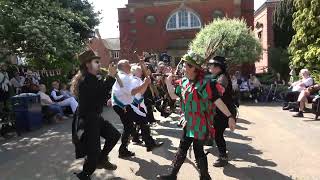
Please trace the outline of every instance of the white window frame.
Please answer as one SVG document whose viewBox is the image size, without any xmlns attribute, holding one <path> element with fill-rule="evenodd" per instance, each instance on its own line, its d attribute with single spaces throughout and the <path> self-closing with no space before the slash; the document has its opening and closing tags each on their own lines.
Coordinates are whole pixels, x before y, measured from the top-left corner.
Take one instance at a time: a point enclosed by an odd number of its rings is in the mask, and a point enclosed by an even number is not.
<svg viewBox="0 0 320 180">
<path fill-rule="evenodd" d="M 115 59 L 119 59 L 120 57 L 120 52 L 118 51 L 113 51 L 113 58 Z"/>
<path fill-rule="evenodd" d="M 201 20 L 199 16 L 195 13 L 190 10 L 184 10 L 186 11 L 187 11 L 188 15 L 188 26 L 186 27 L 180 27 L 179 24 L 179 12 L 183 11 L 183 10 L 179 10 L 175 12 L 168 18 L 166 25 L 166 30 L 170 31 L 173 30 L 179 30 L 196 29 L 200 29 L 202 26 Z M 199 26 L 197 26 L 191 27 L 191 15 L 194 15 L 197 19 L 199 22 Z M 171 17 L 172 19 L 175 15 L 176 21 L 176 27 L 174 28 L 168 28 L 168 27 Z"/>
</svg>

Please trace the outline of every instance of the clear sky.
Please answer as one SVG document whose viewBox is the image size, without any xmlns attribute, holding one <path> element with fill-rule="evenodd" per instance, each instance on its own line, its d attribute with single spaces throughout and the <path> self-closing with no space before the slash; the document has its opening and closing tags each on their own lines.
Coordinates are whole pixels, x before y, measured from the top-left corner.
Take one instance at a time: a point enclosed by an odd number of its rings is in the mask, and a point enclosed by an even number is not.
<svg viewBox="0 0 320 180">
<path fill-rule="evenodd" d="M 101 24 L 97 27 L 99 30 L 102 37 L 103 38 L 108 38 L 119 37 L 118 22 L 118 13 L 117 8 L 123 7 L 127 4 L 128 0 L 89 0 L 90 3 L 91 1 L 94 5 L 96 10 L 102 11 L 101 18 L 102 16 Z M 255 7 L 253 8 L 257 9 L 266 1 L 264 0 L 254 0 L 255 2 Z"/>
</svg>

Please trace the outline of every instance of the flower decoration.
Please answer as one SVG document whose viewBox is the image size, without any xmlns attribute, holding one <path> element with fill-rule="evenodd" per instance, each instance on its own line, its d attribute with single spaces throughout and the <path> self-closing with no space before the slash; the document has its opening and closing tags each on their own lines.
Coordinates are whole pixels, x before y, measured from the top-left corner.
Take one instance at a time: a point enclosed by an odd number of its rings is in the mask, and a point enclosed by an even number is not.
<svg viewBox="0 0 320 180">
<path fill-rule="evenodd" d="M 201 68 L 201 65 L 205 63 L 205 59 L 191 50 L 189 50 L 188 53 L 183 56 L 182 60 L 183 60 L 192 65 L 198 68 Z"/>
</svg>

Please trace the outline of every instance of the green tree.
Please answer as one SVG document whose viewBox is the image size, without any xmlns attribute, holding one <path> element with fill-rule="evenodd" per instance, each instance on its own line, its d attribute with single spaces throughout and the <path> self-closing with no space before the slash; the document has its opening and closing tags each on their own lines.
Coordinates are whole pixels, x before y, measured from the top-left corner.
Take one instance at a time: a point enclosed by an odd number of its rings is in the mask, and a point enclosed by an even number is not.
<svg viewBox="0 0 320 180">
<path fill-rule="evenodd" d="M 320 0 L 295 0 L 294 4 L 296 11 L 293 16 L 294 20 L 293 23 L 293 27 L 296 33 L 293 38 L 290 44 L 289 48 L 291 56 L 291 62 L 297 69 L 306 68 L 314 72 L 319 72 L 320 70 L 320 10 L 319 12 L 320 6 Z"/>
<path fill-rule="evenodd" d="M 212 49 L 215 44 L 215 42 L 221 41 L 215 54 L 226 57 L 229 63 L 236 64 L 251 63 L 257 61 L 262 52 L 262 48 L 260 43 L 258 39 L 256 39 L 254 35 L 243 20 L 235 19 L 229 19 L 225 18 L 223 19 L 218 19 L 207 25 L 197 34 L 195 39 L 191 42 L 190 47 L 193 51 L 202 55 L 202 56 L 206 56 L 207 49 Z"/>
<path fill-rule="evenodd" d="M 273 16 L 273 23 L 274 41 L 275 47 L 286 48 L 288 47 L 291 41 L 294 34 L 294 31 L 292 26 L 293 18 L 293 14 L 295 11 L 293 4 L 293 0 L 282 0 L 276 7 Z"/>
<path fill-rule="evenodd" d="M 290 70 L 289 65 L 290 60 L 289 57 L 288 50 L 283 48 L 271 48 L 269 51 L 270 65 L 273 71 L 276 72 L 280 73 L 281 75 L 284 79 L 288 79 L 289 74 Z"/>
<path fill-rule="evenodd" d="M 0 0 L 0 46 L 11 54 L 20 55 L 25 56 L 30 63 L 38 67 L 53 67 L 65 67 L 66 64 L 72 65 L 72 57 L 85 46 L 85 42 L 92 32 L 92 29 L 99 24 L 99 12 L 94 12 L 93 7 L 87 0 Z"/>
</svg>

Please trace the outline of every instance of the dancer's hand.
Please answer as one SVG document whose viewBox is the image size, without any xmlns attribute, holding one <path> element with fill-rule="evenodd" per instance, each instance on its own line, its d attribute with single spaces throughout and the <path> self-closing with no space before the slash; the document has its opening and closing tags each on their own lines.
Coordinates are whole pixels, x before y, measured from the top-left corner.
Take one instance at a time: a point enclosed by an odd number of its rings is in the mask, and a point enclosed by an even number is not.
<svg viewBox="0 0 320 180">
<path fill-rule="evenodd" d="M 108 73 L 110 76 L 115 77 L 117 73 L 117 69 L 114 63 L 110 63 L 112 64 L 109 64 Z"/>
<path fill-rule="evenodd" d="M 173 74 L 172 73 L 168 73 L 168 77 L 166 78 L 166 82 L 170 82 L 171 83 L 173 79 Z"/>
<path fill-rule="evenodd" d="M 236 122 L 234 117 L 230 117 L 228 120 L 228 124 L 231 131 L 234 131 L 236 127 Z"/>
<path fill-rule="evenodd" d="M 151 83 L 151 79 L 148 77 L 147 76 L 144 80 L 145 83 L 149 85 Z"/>
</svg>

